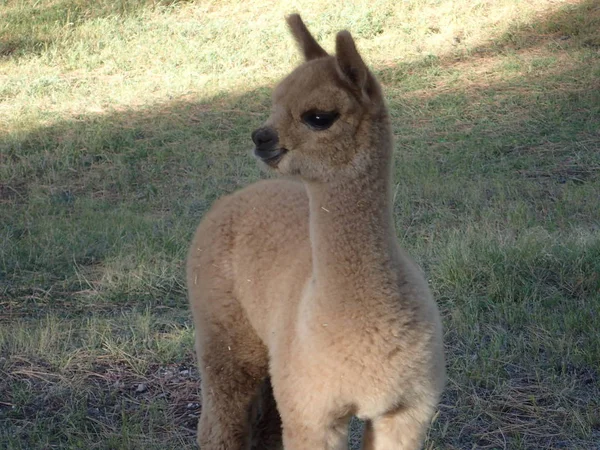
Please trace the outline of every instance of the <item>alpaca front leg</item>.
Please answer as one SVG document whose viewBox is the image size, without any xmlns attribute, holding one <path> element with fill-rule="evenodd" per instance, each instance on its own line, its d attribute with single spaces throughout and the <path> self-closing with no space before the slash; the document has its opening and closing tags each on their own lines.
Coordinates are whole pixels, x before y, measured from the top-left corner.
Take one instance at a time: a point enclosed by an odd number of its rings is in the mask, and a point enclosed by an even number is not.
<svg viewBox="0 0 600 450">
<path fill-rule="evenodd" d="M 418 450 L 422 448 L 426 433 L 435 409 L 428 406 L 421 406 L 423 407 L 403 408 L 371 421 L 367 421 L 363 441 L 363 450 Z"/>
<path fill-rule="evenodd" d="M 283 421 L 283 442 L 285 450 L 304 450 L 308 449 L 321 450 L 347 450 L 348 446 L 348 433 L 349 417 L 330 421 L 321 421 L 313 420 L 301 423 L 297 421 Z"/>
<path fill-rule="evenodd" d="M 271 358 L 271 379 L 274 395 L 280 415 L 282 424 L 283 446 L 285 450 L 348 450 L 349 423 L 353 410 L 351 405 L 340 401 L 331 394 L 339 380 L 329 381 L 324 375 L 320 365 L 311 364 L 310 357 L 303 356 L 306 354 L 296 348 L 283 353 L 274 352 Z"/>
</svg>

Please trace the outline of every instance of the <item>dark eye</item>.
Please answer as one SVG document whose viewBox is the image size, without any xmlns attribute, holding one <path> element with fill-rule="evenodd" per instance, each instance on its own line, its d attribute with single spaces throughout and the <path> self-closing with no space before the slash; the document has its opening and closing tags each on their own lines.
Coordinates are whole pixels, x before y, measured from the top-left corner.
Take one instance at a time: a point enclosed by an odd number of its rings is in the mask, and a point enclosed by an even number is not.
<svg viewBox="0 0 600 450">
<path fill-rule="evenodd" d="M 308 111 L 302 115 L 302 121 L 311 128 L 318 131 L 325 130 L 331 127 L 338 118 L 340 114 L 335 111 L 328 112 L 314 111 Z"/>
</svg>

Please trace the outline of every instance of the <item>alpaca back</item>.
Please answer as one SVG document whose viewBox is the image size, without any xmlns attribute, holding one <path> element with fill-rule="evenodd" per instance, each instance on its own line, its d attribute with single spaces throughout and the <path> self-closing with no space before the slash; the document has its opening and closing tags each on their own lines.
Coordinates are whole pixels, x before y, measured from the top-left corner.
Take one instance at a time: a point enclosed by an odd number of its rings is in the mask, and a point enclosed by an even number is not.
<svg viewBox="0 0 600 450">
<path fill-rule="evenodd" d="M 299 301 L 300 292 L 311 273 L 311 252 L 308 227 L 308 199 L 302 183 L 286 180 L 269 180 L 258 182 L 219 200 L 206 215 L 196 233 L 188 258 L 188 284 L 191 297 L 203 298 L 203 290 L 210 290 L 214 285 L 225 286 L 240 304 L 257 334 L 266 342 L 276 329 L 285 325 Z M 216 309 L 220 305 L 211 305 Z"/>
</svg>

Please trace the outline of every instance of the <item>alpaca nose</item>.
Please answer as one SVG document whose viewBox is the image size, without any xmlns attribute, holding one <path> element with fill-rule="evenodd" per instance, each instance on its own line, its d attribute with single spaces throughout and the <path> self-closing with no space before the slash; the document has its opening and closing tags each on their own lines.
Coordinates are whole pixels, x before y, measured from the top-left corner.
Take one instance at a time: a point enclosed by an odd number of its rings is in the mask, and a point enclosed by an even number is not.
<svg viewBox="0 0 600 450">
<path fill-rule="evenodd" d="M 271 148 L 275 146 L 278 141 L 278 137 L 276 131 L 269 127 L 263 127 L 259 128 L 252 133 L 252 139 L 258 149 L 262 149 Z"/>
</svg>

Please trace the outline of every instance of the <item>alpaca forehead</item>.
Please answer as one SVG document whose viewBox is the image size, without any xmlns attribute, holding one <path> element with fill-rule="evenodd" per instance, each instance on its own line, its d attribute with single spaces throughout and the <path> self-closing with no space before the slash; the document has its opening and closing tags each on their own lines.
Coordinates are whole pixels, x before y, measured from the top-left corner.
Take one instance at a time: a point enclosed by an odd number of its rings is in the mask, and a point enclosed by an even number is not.
<svg viewBox="0 0 600 450">
<path fill-rule="evenodd" d="M 330 57 L 307 62 L 299 66 L 288 76 L 281 81 L 273 93 L 273 105 L 280 105 L 290 109 L 296 109 L 300 110 L 314 108 L 326 110 L 339 109 L 349 102 L 350 97 L 340 80 L 335 67 L 334 58 Z"/>
</svg>

